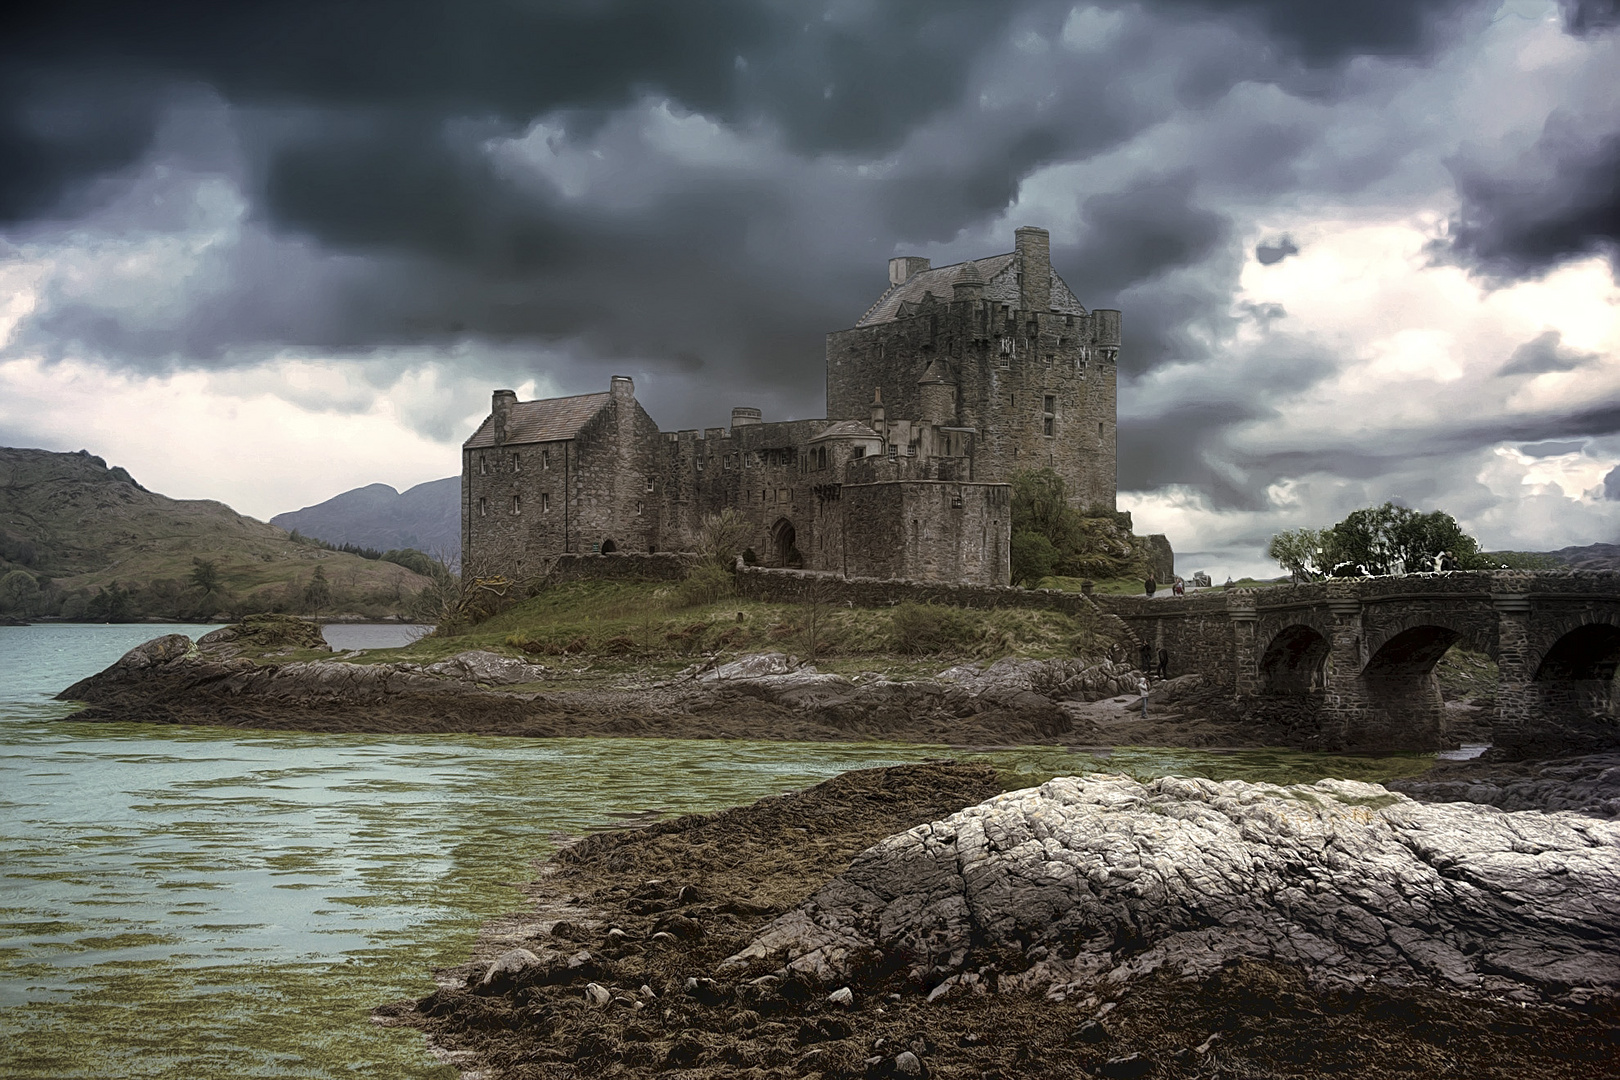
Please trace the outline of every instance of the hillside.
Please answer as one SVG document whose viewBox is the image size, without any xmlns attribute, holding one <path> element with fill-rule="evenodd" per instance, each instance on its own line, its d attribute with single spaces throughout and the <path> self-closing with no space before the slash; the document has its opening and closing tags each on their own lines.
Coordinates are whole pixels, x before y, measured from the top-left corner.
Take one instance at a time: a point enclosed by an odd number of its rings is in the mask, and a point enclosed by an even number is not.
<svg viewBox="0 0 1620 1080">
<path fill-rule="evenodd" d="M 1577 547 L 1569 547 L 1545 553 L 1571 569 L 1602 570 L 1620 569 L 1620 545 L 1599 543 Z"/>
<path fill-rule="evenodd" d="M 0 610 L 27 615 L 60 615 L 67 618 L 196 617 L 274 610 L 379 616 L 402 613 L 429 580 L 398 565 L 297 542 L 286 531 L 239 514 L 218 501 L 172 499 L 145 489 L 126 471 L 90 454 L 0 448 Z M 327 587 L 310 589 L 318 568 Z"/>
<path fill-rule="evenodd" d="M 348 544 L 381 550 L 412 548 L 439 556 L 452 566 L 460 561 L 460 477 L 450 477 L 413 486 L 401 494 L 387 484 L 378 483 L 347 491 L 318 504 L 273 516 L 270 524 L 336 545 Z"/>
</svg>

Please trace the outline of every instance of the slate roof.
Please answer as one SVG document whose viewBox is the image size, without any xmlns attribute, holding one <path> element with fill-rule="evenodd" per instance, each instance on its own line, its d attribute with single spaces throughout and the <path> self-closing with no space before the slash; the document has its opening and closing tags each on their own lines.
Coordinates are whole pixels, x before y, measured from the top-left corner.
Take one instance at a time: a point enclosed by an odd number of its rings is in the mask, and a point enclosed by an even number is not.
<svg viewBox="0 0 1620 1080">
<path fill-rule="evenodd" d="M 513 405 L 508 419 L 506 444 L 534 443 L 573 438 L 586 423 L 611 400 L 611 392 L 596 393 L 517 403 Z M 465 449 L 495 447 L 493 414 L 490 414 L 464 444 Z"/>
<path fill-rule="evenodd" d="M 882 436 L 865 423 L 854 420 L 847 420 L 833 423 L 809 441 L 813 442 L 836 438 L 860 438 L 876 440 L 881 440 Z"/>
<path fill-rule="evenodd" d="M 1019 300 L 1017 257 L 1015 252 L 920 271 L 898 286 L 891 286 L 855 325 L 861 327 L 892 320 L 914 314 L 917 307 L 930 294 L 938 301 L 949 304 L 954 298 L 954 283 L 971 266 L 984 281 L 984 299 L 999 303 L 1017 305 Z M 1056 272 L 1051 272 L 1051 309 L 1063 314 L 1084 315 L 1086 311 Z"/>
</svg>

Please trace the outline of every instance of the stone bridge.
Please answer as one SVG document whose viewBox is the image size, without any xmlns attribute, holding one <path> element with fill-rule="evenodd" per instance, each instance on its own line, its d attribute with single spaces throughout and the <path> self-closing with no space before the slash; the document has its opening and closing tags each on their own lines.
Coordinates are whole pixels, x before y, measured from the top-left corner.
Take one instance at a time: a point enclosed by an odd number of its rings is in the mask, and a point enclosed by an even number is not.
<svg viewBox="0 0 1620 1080">
<path fill-rule="evenodd" d="M 1489 655 L 1497 664 L 1495 744 L 1524 749 L 1611 741 L 1616 733 L 1614 679 L 1620 660 L 1620 571 L 1460 572 L 1352 579 L 1253 589 L 1207 589 L 1182 597 L 1095 596 L 1098 606 L 1125 619 L 1148 658 L 1166 650 L 1170 676 L 1195 672 L 1230 690 L 1241 707 L 1293 705 L 1316 714 L 1327 746 L 1368 749 L 1434 749 L 1445 739 L 1445 714 L 1434 666 L 1452 645 Z"/>
</svg>

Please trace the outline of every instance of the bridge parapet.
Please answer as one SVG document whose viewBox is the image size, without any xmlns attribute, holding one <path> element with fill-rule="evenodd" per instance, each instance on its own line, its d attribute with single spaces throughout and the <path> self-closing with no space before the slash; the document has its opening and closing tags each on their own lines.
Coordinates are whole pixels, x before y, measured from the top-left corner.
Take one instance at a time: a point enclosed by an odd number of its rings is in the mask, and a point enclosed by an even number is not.
<svg viewBox="0 0 1620 1080">
<path fill-rule="evenodd" d="M 1499 662 L 1497 741 L 1530 744 L 1550 738 L 1553 728 L 1582 731 L 1585 741 L 1614 734 L 1614 675 L 1620 667 L 1620 571 L 1503 571 L 1497 570 L 1343 579 L 1248 589 L 1205 590 L 1186 596 L 1097 596 L 1099 606 L 1123 619 L 1142 643 L 1145 668 L 1165 659 L 1169 675 L 1198 671 L 1213 683 L 1230 688 L 1237 702 L 1293 696 L 1320 721 L 1327 743 L 1346 746 L 1432 748 L 1444 739 L 1444 710 L 1433 666 L 1453 644 L 1487 654 Z"/>
</svg>

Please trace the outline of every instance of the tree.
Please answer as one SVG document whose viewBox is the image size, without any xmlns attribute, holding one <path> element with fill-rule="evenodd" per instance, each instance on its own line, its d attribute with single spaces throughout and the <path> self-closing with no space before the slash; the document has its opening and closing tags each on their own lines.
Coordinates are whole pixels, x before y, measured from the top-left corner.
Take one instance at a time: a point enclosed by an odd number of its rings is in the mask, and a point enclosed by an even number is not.
<svg viewBox="0 0 1620 1080">
<path fill-rule="evenodd" d="M 1010 550 L 1011 574 L 1014 583 L 1033 588 L 1043 578 L 1052 575 L 1057 563 L 1058 551 L 1047 536 L 1039 532 L 1021 530 L 1012 533 Z"/>
<path fill-rule="evenodd" d="M 1267 556 L 1277 562 L 1296 579 L 1308 579 L 1324 572 L 1324 531 L 1302 528 L 1279 533 L 1273 537 L 1267 547 Z"/>
<path fill-rule="evenodd" d="M 190 575 L 190 582 L 205 595 L 221 591 L 222 582 L 216 562 L 199 558 L 193 558 L 193 569 Z"/>
<path fill-rule="evenodd" d="M 1381 506 L 1356 510 L 1330 528 L 1313 534 L 1307 529 L 1277 534 L 1268 546 L 1267 554 L 1292 572 L 1303 569 L 1339 576 L 1382 575 L 1434 570 L 1438 556 L 1449 553 L 1461 569 L 1485 567 L 1476 539 L 1467 535 L 1450 515 L 1440 510 L 1424 513 L 1388 502 Z"/>
<path fill-rule="evenodd" d="M 304 591 L 303 598 L 306 609 L 317 615 L 331 603 L 331 589 L 323 568 L 318 565 Z"/>
<path fill-rule="evenodd" d="M 38 583 L 34 577 L 25 571 L 18 569 L 5 574 L 0 580 L 0 611 L 11 611 L 27 614 L 38 594 Z"/>
<path fill-rule="evenodd" d="M 737 555 L 744 550 L 754 533 L 754 526 L 744 515 L 734 508 L 727 508 L 720 513 L 706 515 L 699 527 L 696 546 L 699 554 L 708 562 L 721 566 L 729 571 Z"/>
</svg>

